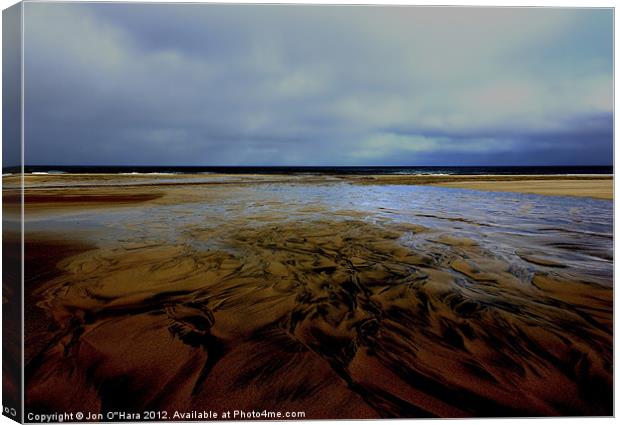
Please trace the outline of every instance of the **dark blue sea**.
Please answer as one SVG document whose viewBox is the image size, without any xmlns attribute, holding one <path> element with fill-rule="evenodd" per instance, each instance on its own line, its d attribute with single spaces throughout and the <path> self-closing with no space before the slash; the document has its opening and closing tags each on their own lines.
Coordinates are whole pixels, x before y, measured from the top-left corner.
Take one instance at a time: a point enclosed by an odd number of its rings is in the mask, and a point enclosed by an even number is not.
<svg viewBox="0 0 620 425">
<path fill-rule="evenodd" d="M 313 166 L 41 166 L 25 166 L 24 171 L 28 173 L 177 173 L 181 174 L 188 173 L 260 174 L 320 174 L 335 175 L 392 174 L 415 175 L 560 175 L 583 174 L 613 174 L 613 166 L 456 166 Z M 7 169 L 2 172 L 19 172 L 19 170 Z"/>
</svg>

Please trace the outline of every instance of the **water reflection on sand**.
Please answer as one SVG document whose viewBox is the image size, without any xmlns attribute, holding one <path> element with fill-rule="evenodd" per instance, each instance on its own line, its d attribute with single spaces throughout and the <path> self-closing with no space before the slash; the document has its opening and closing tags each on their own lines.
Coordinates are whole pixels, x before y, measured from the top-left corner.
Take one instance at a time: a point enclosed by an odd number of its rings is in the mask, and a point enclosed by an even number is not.
<svg viewBox="0 0 620 425">
<path fill-rule="evenodd" d="M 92 248 L 60 260 L 60 272 L 43 282 L 32 277 L 32 295 L 53 324 L 46 330 L 37 330 L 35 337 L 48 342 L 29 358 L 27 402 L 35 410 L 71 410 L 77 407 L 67 394 L 79 394 L 88 409 L 247 409 L 306 410 L 308 418 L 612 414 L 612 281 L 613 263 L 612 202 L 592 199 L 489 192 L 422 186 L 374 185 L 362 186 L 330 182 L 323 184 L 282 183 L 246 186 L 168 188 L 162 198 L 119 208 L 75 208 L 32 210 L 26 225 L 33 246 L 78 236 Z"/>
</svg>

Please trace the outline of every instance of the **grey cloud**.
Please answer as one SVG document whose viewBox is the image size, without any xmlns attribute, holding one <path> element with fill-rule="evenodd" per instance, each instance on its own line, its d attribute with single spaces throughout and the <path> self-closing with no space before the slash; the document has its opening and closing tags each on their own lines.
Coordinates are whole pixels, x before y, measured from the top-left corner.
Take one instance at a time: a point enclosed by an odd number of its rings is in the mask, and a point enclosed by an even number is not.
<svg viewBox="0 0 620 425">
<path fill-rule="evenodd" d="M 612 14 L 610 10 L 323 7 L 28 3 L 26 7 L 26 161 L 31 164 L 306 165 L 410 164 L 429 165 L 504 163 L 509 152 L 512 163 L 538 164 L 542 155 L 554 164 L 610 163 L 612 146 L 612 79 L 611 54 Z"/>
</svg>

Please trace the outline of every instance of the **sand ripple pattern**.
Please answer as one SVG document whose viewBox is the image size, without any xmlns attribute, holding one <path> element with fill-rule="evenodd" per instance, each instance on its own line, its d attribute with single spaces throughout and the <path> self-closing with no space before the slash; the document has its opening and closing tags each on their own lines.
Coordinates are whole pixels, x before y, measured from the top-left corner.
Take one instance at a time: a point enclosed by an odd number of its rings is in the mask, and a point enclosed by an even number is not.
<svg viewBox="0 0 620 425">
<path fill-rule="evenodd" d="M 96 249 L 65 259 L 58 266 L 63 272 L 38 290 L 39 307 L 48 312 L 51 340 L 27 365 L 27 402 L 33 411 L 74 410 L 78 399 L 81 410 L 208 409 L 305 410 L 308 418 L 449 417 L 533 415 L 608 415 L 612 413 L 612 291 L 609 277 L 593 278 L 535 250 L 520 250 L 514 255 L 522 260 L 521 268 L 470 239 L 420 226 L 345 218 L 338 220 L 288 221 L 187 229 L 187 243 L 130 242 Z"/>
</svg>

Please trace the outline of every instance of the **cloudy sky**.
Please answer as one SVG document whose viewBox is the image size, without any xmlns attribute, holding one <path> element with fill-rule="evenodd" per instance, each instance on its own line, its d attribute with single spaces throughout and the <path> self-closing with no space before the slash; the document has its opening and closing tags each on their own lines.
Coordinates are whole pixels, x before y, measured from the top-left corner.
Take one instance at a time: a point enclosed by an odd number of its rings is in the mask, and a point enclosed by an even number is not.
<svg viewBox="0 0 620 425">
<path fill-rule="evenodd" d="M 572 165 L 612 164 L 613 143 L 612 11 L 608 9 L 363 7 L 337 6 L 293 6 L 25 3 L 25 135 L 27 164 L 82 165 Z"/>
</svg>

